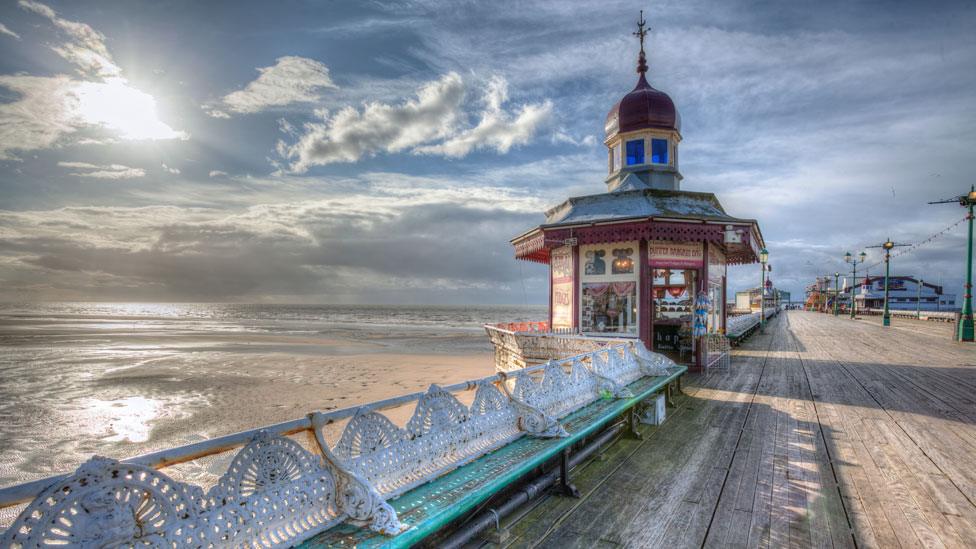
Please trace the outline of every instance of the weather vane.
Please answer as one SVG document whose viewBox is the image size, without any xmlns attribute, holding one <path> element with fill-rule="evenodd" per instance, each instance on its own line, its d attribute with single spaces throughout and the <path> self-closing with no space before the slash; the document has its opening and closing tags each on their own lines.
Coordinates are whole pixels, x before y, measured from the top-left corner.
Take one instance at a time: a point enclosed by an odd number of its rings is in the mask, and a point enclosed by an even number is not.
<svg viewBox="0 0 976 549">
<path fill-rule="evenodd" d="M 639 20 L 637 24 L 638 30 L 632 34 L 639 38 L 640 42 L 640 51 L 637 72 L 643 75 L 648 70 L 644 49 L 644 40 L 649 28 L 645 29 L 646 22 L 643 17 L 643 10 L 641 10 Z"/>
<path fill-rule="evenodd" d="M 638 37 L 640 41 L 640 50 L 642 54 L 644 51 L 644 39 L 647 33 L 645 29 L 646 22 L 643 17 L 643 10 L 640 10 L 640 15 L 638 23 L 638 31 L 634 32 L 633 35 Z"/>
</svg>

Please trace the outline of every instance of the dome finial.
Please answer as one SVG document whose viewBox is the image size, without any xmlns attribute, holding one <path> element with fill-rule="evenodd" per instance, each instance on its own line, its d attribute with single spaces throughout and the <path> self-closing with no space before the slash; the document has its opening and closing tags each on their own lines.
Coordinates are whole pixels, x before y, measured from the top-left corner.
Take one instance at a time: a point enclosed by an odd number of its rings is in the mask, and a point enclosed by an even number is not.
<svg viewBox="0 0 976 549">
<path fill-rule="evenodd" d="M 645 30 L 646 22 L 643 17 L 643 10 L 641 10 L 639 20 L 637 24 L 638 30 L 632 34 L 639 38 L 640 44 L 640 50 L 637 71 L 639 74 L 644 75 L 647 71 L 648 67 L 646 61 L 644 49 L 644 39 L 649 29 Z"/>
</svg>

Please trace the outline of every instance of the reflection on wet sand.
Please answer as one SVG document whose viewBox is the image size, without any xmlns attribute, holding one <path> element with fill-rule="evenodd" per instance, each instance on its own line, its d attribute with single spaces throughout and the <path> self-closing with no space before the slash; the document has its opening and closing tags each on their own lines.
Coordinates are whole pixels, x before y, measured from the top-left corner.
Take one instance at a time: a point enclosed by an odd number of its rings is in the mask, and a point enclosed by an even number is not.
<svg viewBox="0 0 976 549">
<path fill-rule="evenodd" d="M 117 316 L 100 304 L 96 311 L 0 310 L 0 472 L 0 486 L 71 470 L 93 454 L 126 457 L 303 416 L 311 410 L 333 409 L 426 388 L 431 383 L 450 383 L 492 372 L 491 348 L 474 317 L 538 317 L 536 310 L 458 310 L 440 309 L 441 325 L 388 322 L 390 317 L 404 312 L 375 310 L 376 322 L 363 321 L 363 312 L 356 310 L 357 322 L 315 321 L 315 311 L 300 310 L 301 316 L 268 318 L 273 308 L 258 309 L 251 317 L 236 309 L 224 316 L 198 311 L 189 306 L 148 309 L 155 315 L 165 311 L 169 316 L 138 317 L 145 309 L 121 309 Z M 422 310 L 409 313 L 423 319 Z"/>
</svg>

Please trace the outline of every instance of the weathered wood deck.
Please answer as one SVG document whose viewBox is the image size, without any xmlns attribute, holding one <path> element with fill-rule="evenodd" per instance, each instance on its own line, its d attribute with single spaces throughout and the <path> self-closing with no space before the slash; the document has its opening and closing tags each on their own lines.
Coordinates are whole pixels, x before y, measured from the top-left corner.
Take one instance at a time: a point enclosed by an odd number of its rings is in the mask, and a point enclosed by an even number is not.
<svg viewBox="0 0 976 549">
<path fill-rule="evenodd" d="M 887 331 L 872 321 L 793 311 L 776 318 L 765 330 L 736 351 L 730 371 L 686 380 L 685 394 L 662 427 L 646 429 L 644 441 L 622 439 L 575 472 L 574 482 L 583 494 L 582 500 L 549 496 L 510 521 L 511 535 L 506 545 L 513 547 L 742 546 L 976 547 L 976 347 L 950 341 L 947 326 L 893 320 Z"/>
</svg>

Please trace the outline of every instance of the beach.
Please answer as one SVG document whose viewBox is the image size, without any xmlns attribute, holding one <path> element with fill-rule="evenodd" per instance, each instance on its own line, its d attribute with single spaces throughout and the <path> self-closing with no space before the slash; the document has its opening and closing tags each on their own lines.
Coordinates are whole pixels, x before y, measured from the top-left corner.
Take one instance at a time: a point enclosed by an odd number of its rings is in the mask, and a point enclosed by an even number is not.
<svg viewBox="0 0 976 549">
<path fill-rule="evenodd" d="M 446 384 L 493 374 L 492 349 L 480 324 L 505 320 L 539 320 L 546 311 L 540 307 L 402 307 L 153 305 L 58 304 L 0 307 L 0 480 L 3 486 L 72 470 L 93 454 L 122 458 L 301 417 L 314 410 L 332 410 L 426 389 L 431 383 Z M 402 424 L 409 417 L 409 408 L 391 414 Z"/>
</svg>

